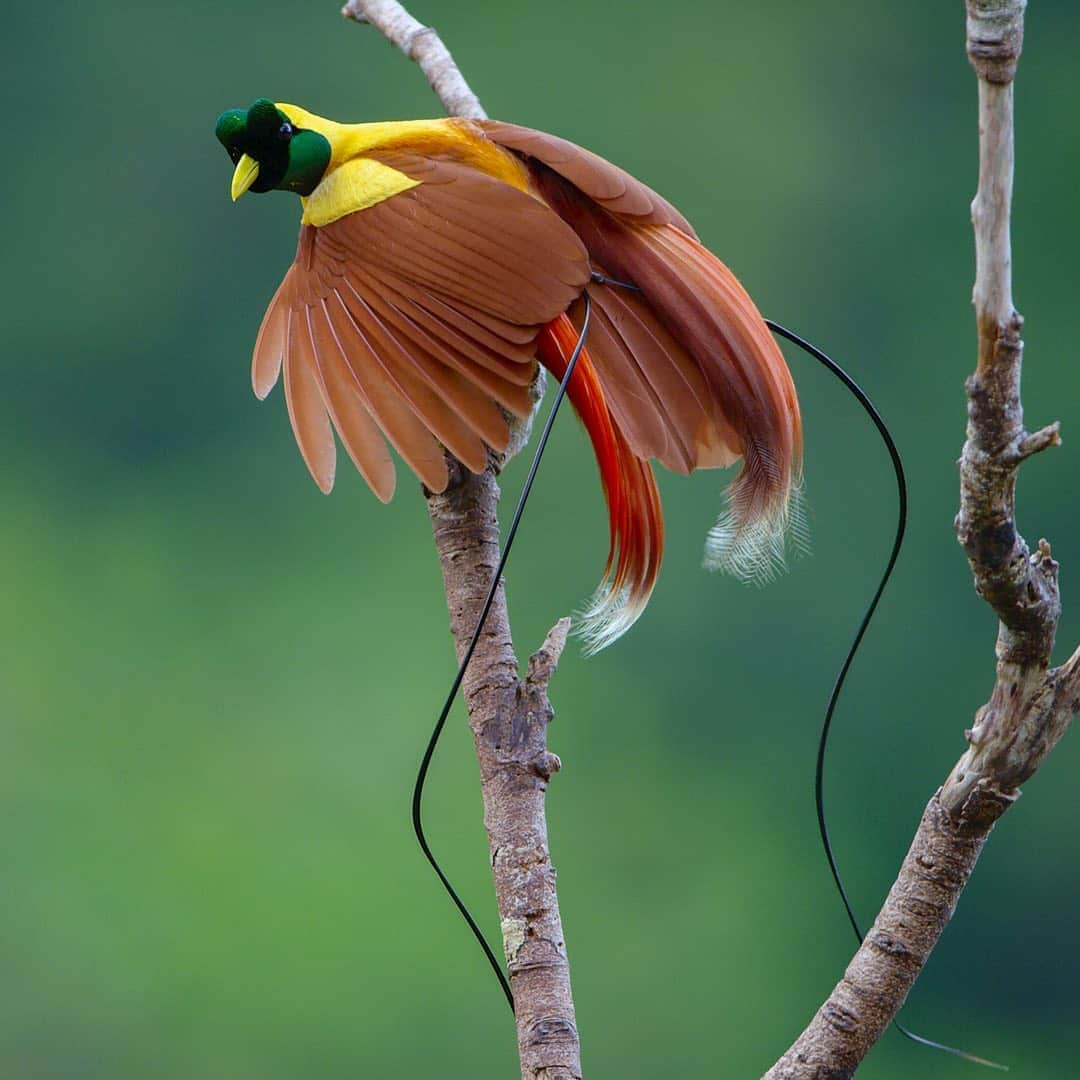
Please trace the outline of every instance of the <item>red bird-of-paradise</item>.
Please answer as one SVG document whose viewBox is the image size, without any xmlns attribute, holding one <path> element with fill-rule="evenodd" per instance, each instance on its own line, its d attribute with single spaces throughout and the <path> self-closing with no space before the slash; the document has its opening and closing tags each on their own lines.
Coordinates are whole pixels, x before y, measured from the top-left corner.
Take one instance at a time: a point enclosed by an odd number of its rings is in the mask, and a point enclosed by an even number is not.
<svg viewBox="0 0 1080 1080">
<path fill-rule="evenodd" d="M 331 490 L 335 469 L 334 431 L 378 498 L 389 501 L 396 481 L 387 439 L 428 489 L 442 492 L 450 481 L 445 450 L 477 473 L 510 444 L 510 417 L 528 418 L 537 362 L 562 381 L 577 357 L 565 389 L 592 442 L 608 509 L 611 540 L 605 574 L 578 627 L 592 652 L 613 642 L 640 617 L 656 581 L 663 553 L 663 518 L 650 458 L 679 473 L 743 463 L 727 491 L 728 505 L 708 534 L 704 563 L 750 581 L 766 580 L 784 564 L 788 537 L 801 544 L 802 429 L 798 401 L 786 363 L 758 309 L 730 270 L 702 245 L 686 219 L 662 197 L 624 171 L 568 141 L 509 123 L 455 119 L 340 125 L 293 106 L 260 99 L 248 109 L 225 112 L 216 132 L 235 164 L 231 195 L 287 189 L 300 195 L 304 212 L 296 258 L 270 303 L 255 343 L 252 374 L 256 395 L 265 399 L 283 371 L 289 417 L 304 460 L 321 490 Z M 905 531 L 907 495 L 901 457 L 880 415 L 853 379 L 820 350 L 782 327 L 775 328 L 834 372 L 870 415 L 890 454 L 897 481 L 899 516 L 891 555 L 830 694 L 820 737 L 815 782 L 818 826 L 830 868 L 857 939 L 863 936 L 839 874 L 824 819 L 823 766 L 831 719 L 849 667 L 896 563 Z M 413 795 L 413 822 L 421 846 L 477 938 L 513 1007 L 513 993 L 492 949 L 433 857 L 421 826 L 420 799 L 430 759 L 483 623 L 481 618 L 427 748 Z M 985 1064 L 991 1063 L 896 1026 L 912 1040 Z"/>
<path fill-rule="evenodd" d="M 231 195 L 285 189 L 300 194 L 303 212 L 297 255 L 266 311 L 254 348 L 253 385 L 261 400 L 283 372 L 289 417 L 304 460 L 320 489 L 330 491 L 335 473 L 334 432 L 378 499 L 388 501 L 396 482 L 387 440 L 428 489 L 441 492 L 449 481 L 444 449 L 476 473 L 511 440 L 508 416 L 527 418 L 537 362 L 561 379 L 581 330 L 583 289 L 592 299 L 591 328 L 566 391 L 593 444 L 609 514 L 610 548 L 605 575 L 579 626 L 589 649 L 600 649 L 624 634 L 643 611 L 656 581 L 663 550 L 663 519 L 650 458 L 681 474 L 743 462 L 724 511 L 707 538 L 705 562 L 747 580 L 767 579 L 783 562 L 787 535 L 797 529 L 803 439 L 798 401 L 785 360 L 752 300 L 728 268 L 701 244 L 687 220 L 661 196 L 616 166 L 566 140 L 507 123 L 456 119 L 341 125 L 296 107 L 263 100 L 221 116 L 216 132 L 235 164 Z"/>
</svg>

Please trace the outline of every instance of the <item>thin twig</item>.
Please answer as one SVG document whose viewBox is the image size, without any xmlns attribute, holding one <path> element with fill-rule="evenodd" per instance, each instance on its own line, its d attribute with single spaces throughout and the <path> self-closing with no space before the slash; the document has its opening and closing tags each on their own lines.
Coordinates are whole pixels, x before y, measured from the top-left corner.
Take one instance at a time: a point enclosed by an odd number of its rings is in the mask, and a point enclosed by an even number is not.
<svg viewBox="0 0 1080 1080">
<path fill-rule="evenodd" d="M 513 994 L 522 1080 L 581 1080 L 580 1049 L 552 861 L 548 848 L 545 800 L 547 785 L 562 763 L 546 746 L 547 727 L 554 713 L 546 693 L 566 640 L 569 620 L 559 620 L 530 662 L 523 680 L 512 643 L 504 590 L 500 584 L 475 652 L 462 682 L 481 775 L 482 794 L 504 949 Z M 459 662 L 475 628 L 499 558 L 498 489 L 495 474 L 506 454 L 478 476 L 451 459 L 451 481 L 445 493 L 427 495 Z M 435 31 L 418 23 L 396 0 L 350 0 L 341 13 L 357 22 L 369 23 L 418 64 L 449 115 L 477 119 L 487 115 Z M 513 445 L 519 447 L 527 436 L 527 426 L 517 425 Z"/>
<path fill-rule="evenodd" d="M 448 115 L 476 119 L 485 119 L 487 115 L 435 30 L 424 26 L 409 14 L 397 0 L 350 0 L 342 9 L 342 15 L 357 22 L 370 24 L 419 66 Z"/>
<path fill-rule="evenodd" d="M 1049 663 L 1060 612 L 1056 565 L 1045 539 L 1032 555 L 1016 527 L 1014 493 L 1017 469 L 1024 458 L 1060 443 L 1056 424 L 1030 435 L 1024 428 L 1020 397 L 1021 321 L 1012 304 L 1009 222 L 1013 171 L 1013 79 L 1022 43 L 1025 0 L 968 0 L 967 49 L 978 76 L 980 173 L 972 214 L 976 245 L 976 282 L 973 296 L 978 334 L 978 364 L 968 383 L 968 432 L 961 460 L 961 506 L 955 525 L 974 575 L 976 590 L 999 616 L 995 687 L 966 734 L 970 747 L 929 802 L 908 855 L 878 917 L 841 980 L 795 1043 L 767 1074 L 770 1080 L 803 1080 L 850 1077 L 898 1011 L 949 920 L 993 824 L 1020 795 L 1019 786 L 1030 778 L 1064 733 L 1080 706 L 1080 650 L 1061 668 L 1050 670 Z"/>
</svg>

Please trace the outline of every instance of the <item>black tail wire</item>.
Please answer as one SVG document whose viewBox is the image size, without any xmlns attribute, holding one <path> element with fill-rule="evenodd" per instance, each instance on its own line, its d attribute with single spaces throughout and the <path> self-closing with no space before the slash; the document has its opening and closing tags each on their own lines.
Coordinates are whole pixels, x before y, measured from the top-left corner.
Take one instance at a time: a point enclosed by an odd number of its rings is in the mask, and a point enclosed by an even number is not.
<svg viewBox="0 0 1080 1080">
<path fill-rule="evenodd" d="M 487 620 L 555 420 L 586 339 L 591 313 L 589 294 L 584 291 L 584 322 L 542 431 L 507 532 L 507 536 L 475 628 L 450 687 L 419 766 L 412 799 L 412 823 L 419 846 L 484 953 L 512 1011 L 514 1006 L 513 994 L 504 968 L 465 904 L 436 860 L 426 837 L 422 814 L 423 792 L 433 756 Z M 836 377 L 855 398 L 875 426 L 888 452 L 895 476 L 898 504 L 897 527 L 886 567 L 848 649 L 828 699 L 818 743 L 815 772 L 815 804 L 820 837 L 830 871 L 852 929 L 860 944 L 865 937 L 844 886 L 829 834 L 824 799 L 824 767 L 832 721 L 846 678 L 900 555 L 906 529 L 908 505 L 907 484 L 901 456 L 887 425 L 865 392 L 847 372 L 820 349 L 780 324 L 765 318 L 768 328 L 812 356 Z M 895 1028 L 910 1041 L 997 1069 L 1008 1070 L 1006 1066 L 921 1036 L 894 1020 Z M 593 272 L 594 283 L 638 291 L 636 286 Z"/>
<path fill-rule="evenodd" d="M 414 787 L 412 801 L 412 821 L 415 834 L 422 851 L 483 951 L 513 1012 L 514 1008 L 513 994 L 506 973 L 482 931 L 435 858 L 425 834 L 422 815 L 422 800 L 426 779 L 434 753 L 488 617 L 557 414 L 585 343 L 591 312 L 590 298 L 586 290 L 583 294 L 584 314 L 581 329 L 542 431 L 508 529 L 506 539 L 475 628 L 460 663 L 422 758 Z"/>
<path fill-rule="evenodd" d="M 818 744 L 815 772 L 815 803 L 820 837 L 832 876 L 855 936 L 862 943 L 864 935 L 844 886 L 828 831 L 824 799 L 824 768 L 831 725 L 840 695 L 853 661 L 899 558 L 906 531 L 908 508 L 907 484 L 901 456 L 885 422 L 867 395 L 849 374 L 820 349 L 778 323 L 765 318 L 766 325 L 774 332 L 797 346 L 822 364 L 843 384 L 862 407 L 878 431 L 890 457 L 896 481 L 898 508 L 897 525 L 891 550 L 884 572 L 854 636 L 828 698 Z M 902 1035 L 919 1044 L 957 1056 L 974 1063 L 1006 1071 L 1008 1067 L 919 1035 L 894 1020 L 893 1024 Z"/>
</svg>

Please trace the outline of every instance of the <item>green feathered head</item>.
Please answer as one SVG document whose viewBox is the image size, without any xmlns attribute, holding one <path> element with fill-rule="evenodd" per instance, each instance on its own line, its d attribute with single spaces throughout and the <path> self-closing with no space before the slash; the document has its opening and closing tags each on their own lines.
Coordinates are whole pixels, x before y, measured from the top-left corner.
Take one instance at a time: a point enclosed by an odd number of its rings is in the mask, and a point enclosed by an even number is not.
<svg viewBox="0 0 1080 1080">
<path fill-rule="evenodd" d="M 331 160 L 331 147 L 324 135 L 297 127 L 286 113 L 266 98 L 255 101 L 249 109 L 228 110 L 218 119 L 215 134 L 227 151 L 236 168 L 233 176 L 231 193 L 234 201 L 247 190 L 260 193 L 276 189 L 291 191 L 303 196 L 310 195 L 322 178 Z"/>
</svg>

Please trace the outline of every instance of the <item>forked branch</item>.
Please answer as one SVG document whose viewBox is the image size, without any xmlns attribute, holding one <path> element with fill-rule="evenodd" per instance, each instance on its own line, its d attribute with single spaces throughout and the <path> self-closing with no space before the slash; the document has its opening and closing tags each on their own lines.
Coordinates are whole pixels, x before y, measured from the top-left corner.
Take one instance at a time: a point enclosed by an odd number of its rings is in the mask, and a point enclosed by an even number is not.
<svg viewBox="0 0 1080 1080">
<path fill-rule="evenodd" d="M 1012 307 L 1010 217 L 1013 170 L 1013 80 L 1022 43 L 1025 0 L 968 0 L 967 51 L 978 77 L 980 166 L 978 190 L 972 208 L 976 253 L 975 307 L 978 339 L 977 371 L 967 380 L 968 426 L 961 461 L 961 504 L 955 527 L 973 572 L 976 592 L 989 602 L 999 618 L 995 688 L 965 735 L 970 746 L 928 805 L 911 848 L 882 909 L 840 982 L 792 1047 L 766 1075 L 774 1080 L 819 1080 L 851 1076 L 898 1011 L 950 917 L 990 831 L 1064 733 L 1080 706 L 1080 650 L 1058 670 L 1049 667 L 1060 611 L 1057 568 L 1045 539 L 1032 555 L 1016 527 L 1014 491 L 1018 467 L 1028 456 L 1059 443 L 1056 423 L 1031 435 L 1024 428 L 1020 394 L 1022 320 Z"/>
</svg>

